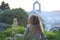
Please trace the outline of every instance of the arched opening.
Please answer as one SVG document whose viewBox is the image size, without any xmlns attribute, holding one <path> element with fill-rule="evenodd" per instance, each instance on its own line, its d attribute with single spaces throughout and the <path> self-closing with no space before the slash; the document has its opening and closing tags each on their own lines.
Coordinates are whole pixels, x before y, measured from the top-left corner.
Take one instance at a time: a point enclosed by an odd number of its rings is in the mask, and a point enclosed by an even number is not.
<svg viewBox="0 0 60 40">
<path fill-rule="evenodd" d="M 35 4 L 35 10 L 39 10 L 39 4 Z"/>
</svg>

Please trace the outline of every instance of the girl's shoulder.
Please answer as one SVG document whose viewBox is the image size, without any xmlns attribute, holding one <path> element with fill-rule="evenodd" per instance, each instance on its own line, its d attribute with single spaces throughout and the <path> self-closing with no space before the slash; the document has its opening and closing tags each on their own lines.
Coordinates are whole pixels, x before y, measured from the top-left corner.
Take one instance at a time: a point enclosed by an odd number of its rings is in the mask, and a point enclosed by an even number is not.
<svg viewBox="0 0 60 40">
<path fill-rule="evenodd" d="M 31 25 L 29 24 L 26 26 L 29 27 Z"/>
<path fill-rule="evenodd" d="M 37 24 L 29 24 L 26 26 L 40 26 Z"/>
<path fill-rule="evenodd" d="M 27 28 L 30 28 L 34 26 L 30 24 L 29 24 L 28 23 Z"/>
<path fill-rule="evenodd" d="M 29 24 L 25 27 L 29 28 L 30 26 L 30 24 Z"/>
</svg>

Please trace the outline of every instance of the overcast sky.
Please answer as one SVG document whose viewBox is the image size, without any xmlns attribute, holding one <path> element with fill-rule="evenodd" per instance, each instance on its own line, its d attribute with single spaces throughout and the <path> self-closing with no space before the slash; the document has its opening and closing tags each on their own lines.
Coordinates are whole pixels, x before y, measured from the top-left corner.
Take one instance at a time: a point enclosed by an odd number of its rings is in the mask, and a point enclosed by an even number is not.
<svg viewBox="0 0 60 40">
<path fill-rule="evenodd" d="M 5 1 L 5 3 L 9 3 L 9 5 L 11 9 L 14 8 L 19 8 L 20 7 L 26 10 L 27 11 L 31 11 L 33 7 L 33 4 L 36 0 L 0 0 L 0 5 L 2 1 Z M 60 0 L 37 0 L 38 1 L 40 2 L 41 6 L 41 10 L 44 11 L 51 11 L 56 10 L 60 10 Z"/>
</svg>

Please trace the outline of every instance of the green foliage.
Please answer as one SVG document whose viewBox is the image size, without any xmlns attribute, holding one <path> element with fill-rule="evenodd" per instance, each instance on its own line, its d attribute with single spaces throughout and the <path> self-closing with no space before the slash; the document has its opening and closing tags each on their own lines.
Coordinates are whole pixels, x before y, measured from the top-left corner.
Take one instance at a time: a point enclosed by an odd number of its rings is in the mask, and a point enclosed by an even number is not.
<svg viewBox="0 0 60 40">
<path fill-rule="evenodd" d="M 17 33 L 23 34 L 25 30 L 25 28 L 24 27 L 20 27 L 18 28 L 17 29 Z"/>
<path fill-rule="evenodd" d="M 47 39 L 50 40 L 60 40 L 60 32 L 58 31 L 54 32 L 46 32 Z"/>
<path fill-rule="evenodd" d="M 18 24 L 21 26 L 26 26 L 27 22 L 28 15 L 26 11 L 21 8 L 17 8 L 19 9 L 15 9 L 9 10 L 9 9 L 4 11 L 4 12 L 0 14 L 0 22 L 4 23 L 9 24 L 11 25 L 13 22 L 13 18 L 17 18 Z"/>
<path fill-rule="evenodd" d="M 2 32 L 0 32 L 0 40 L 4 40 L 8 37 L 12 37 L 12 29 L 8 29 Z"/>
<path fill-rule="evenodd" d="M 0 9 L 4 10 L 9 9 L 10 9 L 9 4 L 4 2 L 3 0 L 0 6 Z"/>
<path fill-rule="evenodd" d="M 0 32 L 0 39 L 2 40 L 7 38 L 5 37 L 12 37 L 16 34 L 23 34 L 25 30 L 26 29 L 22 26 L 20 26 L 16 29 L 17 31 L 14 35 L 13 32 L 12 34 L 13 30 L 14 29 L 10 28 L 4 31 Z"/>
</svg>

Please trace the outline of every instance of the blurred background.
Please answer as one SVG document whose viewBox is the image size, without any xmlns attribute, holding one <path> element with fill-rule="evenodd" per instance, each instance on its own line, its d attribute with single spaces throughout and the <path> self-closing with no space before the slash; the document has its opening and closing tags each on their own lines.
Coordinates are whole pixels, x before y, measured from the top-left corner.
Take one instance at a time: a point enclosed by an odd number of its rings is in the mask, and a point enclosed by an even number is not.
<svg viewBox="0 0 60 40">
<path fill-rule="evenodd" d="M 39 16 L 41 18 L 44 30 L 45 35 L 46 35 L 48 40 L 60 40 L 59 36 L 60 38 L 59 34 L 60 36 L 60 7 L 59 3 L 60 5 L 60 0 L 0 0 L 0 40 L 3 40 L 14 39 L 15 35 L 17 34 L 23 34 L 25 30 L 26 26 L 28 22 L 28 20 L 27 20 L 29 15 L 35 14 Z M 21 38 L 20 40 L 22 40 Z M 18 36 L 19 36 L 20 35 L 18 35 Z"/>
</svg>

